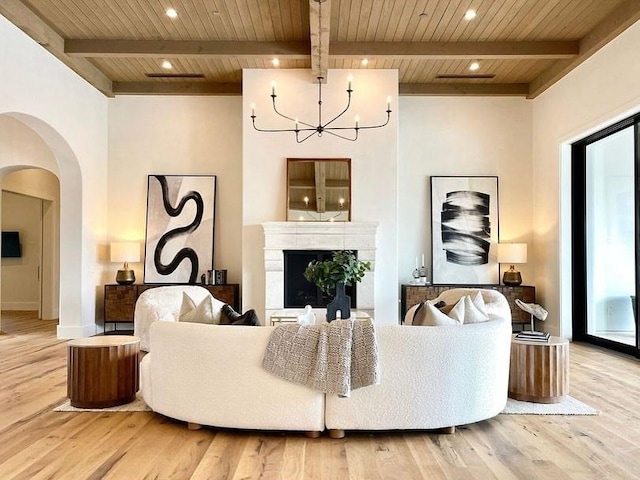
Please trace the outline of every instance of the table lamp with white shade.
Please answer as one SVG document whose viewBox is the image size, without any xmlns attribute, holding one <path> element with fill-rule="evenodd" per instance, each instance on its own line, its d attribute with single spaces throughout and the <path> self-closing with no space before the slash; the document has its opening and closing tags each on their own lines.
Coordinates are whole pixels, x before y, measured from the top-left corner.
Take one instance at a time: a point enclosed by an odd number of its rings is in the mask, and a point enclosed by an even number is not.
<svg viewBox="0 0 640 480">
<path fill-rule="evenodd" d="M 503 279 L 503 284 L 509 286 L 519 286 L 522 282 L 521 273 L 515 269 L 514 265 L 528 262 L 527 261 L 527 244 L 523 243 L 498 243 L 498 262 L 502 264 L 510 264 L 510 268 L 504 272 Z"/>
<path fill-rule="evenodd" d="M 123 268 L 117 271 L 116 281 L 118 284 L 127 285 L 135 283 L 135 275 L 133 270 L 129 266 L 129 262 L 133 263 L 141 261 L 140 250 L 140 244 L 137 242 L 112 242 L 110 246 L 110 258 L 111 262 L 124 262 Z"/>
</svg>

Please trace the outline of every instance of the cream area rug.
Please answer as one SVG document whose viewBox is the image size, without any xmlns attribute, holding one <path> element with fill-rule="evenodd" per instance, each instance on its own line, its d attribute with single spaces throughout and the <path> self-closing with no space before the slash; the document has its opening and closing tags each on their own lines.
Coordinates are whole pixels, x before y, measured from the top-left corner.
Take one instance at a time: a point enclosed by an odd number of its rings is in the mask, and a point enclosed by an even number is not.
<svg viewBox="0 0 640 480">
<path fill-rule="evenodd" d="M 135 400 L 130 403 L 113 407 L 102 408 L 98 409 L 92 409 L 78 408 L 71 406 L 69 400 L 54 409 L 57 412 L 83 412 L 87 411 L 92 412 L 121 412 L 144 411 L 151 411 L 151 409 L 144 401 L 139 393 L 138 393 Z"/>
<path fill-rule="evenodd" d="M 599 415 L 601 412 L 593 408 L 570 396 L 566 396 L 561 402 L 553 404 L 547 404 L 519 401 L 508 398 L 506 406 L 502 413 L 503 414 L 538 415 Z"/>
<path fill-rule="evenodd" d="M 554 404 L 545 404 L 519 401 L 509 398 L 502 414 L 529 415 L 600 415 L 599 411 L 568 395 L 562 402 Z M 54 411 L 61 412 L 81 412 L 85 411 L 94 412 L 114 412 L 151 411 L 142 398 L 138 393 L 136 400 L 130 403 L 118 406 L 99 409 L 87 409 L 72 407 L 69 400 L 54 409 Z"/>
</svg>

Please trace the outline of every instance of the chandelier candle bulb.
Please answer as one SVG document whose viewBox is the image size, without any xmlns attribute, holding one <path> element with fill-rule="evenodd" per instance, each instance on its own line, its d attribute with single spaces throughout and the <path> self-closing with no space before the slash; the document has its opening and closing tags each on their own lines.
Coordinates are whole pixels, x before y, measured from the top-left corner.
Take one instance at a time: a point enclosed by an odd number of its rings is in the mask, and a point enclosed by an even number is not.
<svg viewBox="0 0 640 480">
<path fill-rule="evenodd" d="M 254 117 L 255 115 L 255 103 L 251 103 L 250 105 L 251 111 L 251 116 Z"/>
<path fill-rule="evenodd" d="M 355 116 L 354 121 L 355 119 L 355 126 L 357 130 L 358 127 L 360 118 L 358 117 L 360 116 Z"/>
<path fill-rule="evenodd" d="M 352 89 L 352 82 L 353 78 L 350 74 L 348 77 L 348 91 L 351 91 Z"/>
<path fill-rule="evenodd" d="M 391 101 L 391 97 L 389 97 L 391 96 L 387 97 L 387 110 L 388 112 L 392 111 L 390 109 Z"/>
<path fill-rule="evenodd" d="M 274 96 L 275 96 L 275 91 L 277 84 L 275 80 L 271 82 L 271 95 Z"/>
</svg>

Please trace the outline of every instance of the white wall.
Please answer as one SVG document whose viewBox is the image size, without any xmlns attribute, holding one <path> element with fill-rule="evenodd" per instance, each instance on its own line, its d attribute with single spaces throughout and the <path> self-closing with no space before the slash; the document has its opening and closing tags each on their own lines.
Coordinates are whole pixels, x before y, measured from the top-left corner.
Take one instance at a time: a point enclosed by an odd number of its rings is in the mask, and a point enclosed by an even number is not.
<svg viewBox="0 0 640 480">
<path fill-rule="evenodd" d="M 640 43 L 640 23 L 636 23 L 575 70 L 533 101 L 533 116 L 534 230 L 534 249 L 531 253 L 536 266 L 535 279 L 539 301 L 550 313 L 546 323 L 547 329 L 555 334 L 571 337 L 572 310 L 571 303 L 570 169 L 570 143 L 640 110 L 640 64 L 637 53 Z"/>
<path fill-rule="evenodd" d="M 521 98 L 455 97 L 401 97 L 398 206 L 399 240 L 399 283 L 407 283 L 412 280 L 411 274 L 415 267 L 415 257 L 424 255 L 431 280 L 431 249 L 430 176 L 498 175 L 499 196 L 499 238 L 504 243 L 523 242 L 531 245 L 532 192 L 531 169 L 531 141 L 532 117 L 531 102 Z M 534 263 L 530 262 L 516 267 L 522 274 L 524 284 L 534 285 Z M 500 280 L 504 271 L 509 265 L 502 265 Z"/>
<path fill-rule="evenodd" d="M 352 221 L 379 222 L 377 241 L 375 307 L 377 322 L 397 322 L 397 277 L 398 239 L 397 198 L 398 131 L 397 70 L 329 70 L 327 83 L 323 90 L 323 113 L 325 121 L 340 112 L 346 104 L 347 76 L 353 74 L 353 95 L 352 106 L 344 122 L 336 122 L 336 126 L 351 124 L 356 113 L 361 117 L 360 125 L 382 122 L 386 119 L 386 97 L 391 96 L 393 112 L 389 124 L 383 128 L 360 132 L 360 138 L 353 143 L 324 134 L 322 138 L 314 137 L 298 145 L 292 133 L 264 133 L 253 130 L 250 115 L 252 102 L 256 105 L 257 124 L 263 128 L 293 128 L 293 123 L 277 119 L 271 107 L 271 80 L 277 80 L 278 108 L 284 113 L 312 124 L 317 124 L 317 86 L 308 69 L 302 70 L 243 70 L 243 77 L 243 302 L 244 308 L 253 308 L 264 314 L 264 293 L 265 289 L 263 222 L 286 220 L 286 158 L 351 158 L 352 172 Z"/>
<path fill-rule="evenodd" d="M 147 181 L 150 174 L 199 175 L 217 175 L 217 193 L 214 244 L 214 268 L 228 270 L 228 283 L 241 283 L 242 188 L 241 117 L 241 97 L 177 97 L 125 96 L 109 100 L 109 165 L 108 174 L 109 196 L 109 241 L 127 240 L 145 242 Z M 111 264 L 103 279 L 104 283 L 113 283 L 120 264 Z M 143 263 L 132 264 L 138 284 L 143 282 Z"/>
<path fill-rule="evenodd" d="M 353 193 L 353 221 L 380 221 L 379 234 L 376 297 L 380 299 L 376 309 L 380 321 L 397 321 L 399 283 L 409 281 L 415 256 L 424 252 L 429 265 L 430 249 L 429 176 L 434 175 L 499 175 L 500 229 L 502 240 L 531 242 L 531 101 L 509 98 L 483 98 L 403 97 L 392 101 L 392 124 L 382 129 L 362 133 L 357 142 L 315 137 L 298 146 L 289 134 L 256 133 L 250 125 L 250 103 L 257 103 L 258 122 L 274 125 L 269 109 L 270 79 L 276 78 L 283 111 L 288 110 L 315 121 L 317 87 L 311 83 L 308 71 L 245 70 L 244 100 L 236 97 L 119 97 L 109 102 L 109 240 L 144 239 L 147 175 L 155 173 L 192 174 L 218 174 L 219 193 L 216 226 L 216 266 L 229 269 L 230 281 L 243 284 L 243 309 L 264 307 L 264 267 L 261 223 L 286 219 L 286 157 L 352 157 Z M 362 122 L 384 116 L 386 94 L 398 88 L 394 72 L 383 71 L 380 92 L 368 92 L 369 79 L 354 77 L 354 100 L 364 97 L 369 104 L 357 108 Z M 337 70 L 323 91 L 325 112 L 343 105 L 347 73 Z M 520 265 L 525 283 L 533 283 L 533 264 Z M 119 265 L 110 265 L 103 282 L 111 283 Z M 135 265 L 138 282 L 143 279 L 142 264 Z M 244 129 L 244 151 L 241 146 L 241 125 Z M 244 235 L 244 254 L 239 238 Z M 243 123 L 241 107 L 246 108 Z"/>
<path fill-rule="evenodd" d="M 44 140 L 56 161 L 54 166 L 41 164 L 39 159 L 17 159 L 12 153 L 15 149 L 12 143 L 4 144 L 0 150 L 5 152 L 0 159 L 0 174 L 12 171 L 17 166 L 36 166 L 52 170 L 60 177 L 61 204 L 60 225 L 61 263 L 66 267 L 61 270 L 59 335 L 63 339 L 95 334 L 96 290 L 101 281 L 104 258 L 100 257 L 99 246 L 105 242 L 106 233 L 107 177 L 107 99 L 4 18 L 0 16 L 0 114 L 14 118 L 30 128 Z"/>
</svg>

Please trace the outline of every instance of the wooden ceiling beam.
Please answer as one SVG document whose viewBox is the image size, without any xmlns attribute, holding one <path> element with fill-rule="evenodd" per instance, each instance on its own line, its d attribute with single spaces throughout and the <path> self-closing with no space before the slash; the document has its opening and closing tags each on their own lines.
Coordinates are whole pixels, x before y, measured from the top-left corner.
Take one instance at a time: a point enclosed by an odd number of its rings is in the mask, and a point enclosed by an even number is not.
<svg viewBox="0 0 640 480">
<path fill-rule="evenodd" d="M 636 0 L 627 0 L 607 16 L 588 34 L 580 40 L 580 50 L 579 55 L 569 60 L 559 60 L 552 65 L 531 82 L 528 98 L 535 98 L 589 58 L 600 49 L 640 19 L 640 2 Z"/>
<path fill-rule="evenodd" d="M 236 96 L 242 94 L 242 87 L 241 83 L 190 82 L 149 82 L 113 82 L 113 93 L 117 95 L 207 95 Z"/>
<path fill-rule="evenodd" d="M 457 83 L 439 83 L 407 84 L 399 84 L 399 95 L 404 96 L 420 95 L 425 96 L 518 96 L 527 97 L 529 90 L 529 84 L 524 83 L 506 84 L 472 83 L 465 84 Z"/>
<path fill-rule="evenodd" d="M 64 48 L 65 53 L 73 57 L 118 57 L 122 58 L 131 57 L 147 58 L 152 57 L 255 57 L 274 56 L 291 59 L 309 59 L 309 41 L 291 41 L 287 42 L 265 41 L 245 41 L 241 42 L 225 41 L 174 41 L 152 40 L 126 40 L 120 39 L 106 40 L 84 39 L 67 39 Z"/>
<path fill-rule="evenodd" d="M 505 41 L 503 42 L 424 42 L 420 43 L 404 42 L 333 42 L 327 52 L 319 56 L 349 58 L 398 58 L 433 59 L 458 58 L 481 59 L 485 58 L 500 59 L 518 58 L 527 59 L 563 59 L 575 57 L 579 54 L 579 41 L 525 41 L 519 42 Z M 142 58 L 157 57 L 254 57 L 275 56 L 292 59 L 307 59 L 310 54 L 309 41 L 278 42 L 274 41 L 248 41 L 242 42 L 220 41 L 187 41 L 131 40 L 118 39 L 108 40 L 84 39 L 67 39 L 64 43 L 64 52 L 71 57 L 112 57 L 117 58 L 138 57 Z"/>
<path fill-rule="evenodd" d="M 310 29 L 311 55 L 311 67 L 313 79 L 322 78 L 326 82 L 327 73 L 329 62 L 329 40 L 330 28 L 331 0 L 309 0 Z"/>
<path fill-rule="evenodd" d="M 315 180 L 315 192 L 316 208 L 316 212 L 321 213 L 326 213 L 326 200 L 327 202 L 326 193 L 326 184 L 327 180 L 326 167 L 326 162 L 314 162 L 315 174 L 314 176 Z"/>
<path fill-rule="evenodd" d="M 571 58 L 577 56 L 579 52 L 579 41 L 467 41 L 459 42 L 332 42 L 328 53 L 333 57 L 353 58 L 360 59 L 364 57 L 371 59 L 381 58 L 418 59 L 441 59 L 454 58 L 481 59 L 485 58 L 498 59 L 556 59 Z"/>
<path fill-rule="evenodd" d="M 147 81 L 143 82 L 113 82 L 113 93 L 117 95 L 219 95 L 234 96 L 242 94 L 241 83 L 192 82 L 160 82 Z M 485 96 L 528 96 L 528 84 L 495 84 L 473 83 L 466 84 L 446 83 L 429 83 L 427 84 L 399 84 L 399 94 L 403 96 L 419 95 L 428 96 L 462 96 L 466 95 Z M 324 188 L 344 187 L 339 182 L 327 181 Z M 312 187 L 316 185 L 305 184 L 304 187 Z"/>
<path fill-rule="evenodd" d="M 21 1 L 17 0 L 1 0 L 0 5 L 0 13 L 29 36 L 98 90 L 109 97 L 113 97 L 112 82 L 107 76 L 88 60 L 83 58 L 74 58 L 64 53 L 64 39 Z"/>
</svg>

